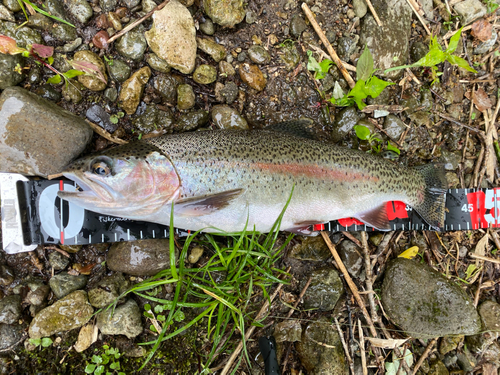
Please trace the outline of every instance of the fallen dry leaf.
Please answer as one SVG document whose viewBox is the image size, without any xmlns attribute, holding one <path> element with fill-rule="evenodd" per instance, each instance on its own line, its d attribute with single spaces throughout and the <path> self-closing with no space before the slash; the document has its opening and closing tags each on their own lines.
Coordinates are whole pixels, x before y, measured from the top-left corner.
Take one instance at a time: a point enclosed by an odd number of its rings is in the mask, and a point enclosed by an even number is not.
<svg viewBox="0 0 500 375">
<path fill-rule="evenodd" d="M 479 88 L 474 92 L 473 97 L 473 101 L 477 109 L 481 112 L 492 107 L 492 104 L 488 96 L 485 91 L 481 88 Z"/>
<path fill-rule="evenodd" d="M 484 19 L 479 19 L 481 20 L 478 20 L 472 24 L 471 34 L 476 38 L 483 42 L 489 40 L 492 36 L 492 25 Z"/>
<path fill-rule="evenodd" d="M 401 346 L 409 339 L 382 339 L 378 338 L 366 337 L 367 340 L 375 347 L 390 349 L 393 349 Z"/>
<path fill-rule="evenodd" d="M 94 327 L 98 328 L 92 324 L 87 324 L 81 328 L 77 341 L 74 346 L 74 347 L 77 352 L 81 352 L 85 350 L 97 340 L 97 337 L 94 338 Z"/>
</svg>

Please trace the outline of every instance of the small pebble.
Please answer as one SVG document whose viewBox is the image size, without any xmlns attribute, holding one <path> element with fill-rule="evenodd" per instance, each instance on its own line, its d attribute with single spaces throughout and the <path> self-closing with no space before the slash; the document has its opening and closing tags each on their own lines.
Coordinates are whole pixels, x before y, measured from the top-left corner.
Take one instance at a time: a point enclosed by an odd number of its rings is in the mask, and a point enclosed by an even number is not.
<svg viewBox="0 0 500 375">
<path fill-rule="evenodd" d="M 108 43 L 109 35 L 106 31 L 102 30 L 97 33 L 96 34 L 92 40 L 93 44 L 98 48 L 100 49 L 104 49 L 108 47 Z"/>
</svg>

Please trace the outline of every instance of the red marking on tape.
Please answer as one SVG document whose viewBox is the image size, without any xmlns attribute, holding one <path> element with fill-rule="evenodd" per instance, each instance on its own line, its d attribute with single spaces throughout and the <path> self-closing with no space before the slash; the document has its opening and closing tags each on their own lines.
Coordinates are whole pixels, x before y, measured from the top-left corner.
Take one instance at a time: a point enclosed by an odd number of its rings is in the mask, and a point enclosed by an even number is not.
<svg viewBox="0 0 500 375">
<path fill-rule="evenodd" d="M 467 200 L 468 204 L 465 208 L 465 211 L 469 213 L 473 228 L 478 229 L 479 227 L 483 228 L 492 227 L 499 227 L 500 205 L 500 188 L 494 188 L 467 194 Z"/>
<path fill-rule="evenodd" d="M 323 224 L 314 224 L 313 227 L 313 231 L 321 231 L 325 230 L 325 225 Z"/>
<path fill-rule="evenodd" d="M 345 227 L 349 227 L 353 225 L 364 225 L 364 223 L 354 218 L 346 218 L 342 219 L 339 219 L 338 221 L 341 226 Z"/>
<path fill-rule="evenodd" d="M 387 214 L 389 221 L 399 218 L 400 219 L 408 218 L 408 213 L 406 209 L 406 204 L 400 201 L 389 201 L 391 202 L 387 202 L 386 209 Z"/>
</svg>

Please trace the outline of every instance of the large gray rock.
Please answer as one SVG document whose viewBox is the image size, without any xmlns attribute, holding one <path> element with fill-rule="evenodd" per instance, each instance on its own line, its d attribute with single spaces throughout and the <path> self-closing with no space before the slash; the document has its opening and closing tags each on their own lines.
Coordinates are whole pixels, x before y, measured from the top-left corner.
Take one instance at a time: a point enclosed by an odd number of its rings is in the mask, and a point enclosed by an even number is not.
<svg viewBox="0 0 500 375">
<path fill-rule="evenodd" d="M 61 108 L 55 104 L 39 97 L 20 87 L 9 87 L 4 90 L 0 96 L 0 172 L 20 173 L 28 175 L 38 175 L 43 177 L 60 172 L 69 162 L 78 156 L 85 148 L 92 136 L 92 131 L 89 125 L 82 119 Z"/>
<path fill-rule="evenodd" d="M 346 375 L 349 373 L 339 334 L 333 324 L 322 320 L 309 324 L 302 334 L 301 342 L 296 343 L 295 345 L 302 364 L 306 369 L 308 374 L 313 375 Z"/>
<path fill-rule="evenodd" d="M 147 276 L 151 276 L 168 267 L 170 263 L 169 248 L 169 239 L 151 239 L 149 240 L 143 240 L 132 242 L 118 242 L 113 244 L 107 254 L 107 264 L 108 268 L 116 272 L 122 272 L 126 274 Z"/>
<path fill-rule="evenodd" d="M 93 309 L 88 301 L 86 292 L 79 290 L 72 293 L 39 312 L 32 321 L 29 328 L 29 334 L 31 338 L 38 338 L 50 336 L 58 332 L 62 332 L 81 327 L 89 321 L 93 313 Z"/>
<path fill-rule="evenodd" d="M 412 10 L 406 1 L 392 0 L 376 0 L 372 3 L 384 25 L 380 28 L 371 14 L 368 14 L 362 19 L 360 37 L 360 44 L 364 46 L 366 44 L 372 54 L 374 59 L 375 67 L 383 71 L 391 67 L 400 66 L 406 64 L 408 54 L 409 40 L 411 29 Z M 389 72 L 386 76 L 389 78 L 394 78 L 402 74 L 402 70 Z"/>
<path fill-rule="evenodd" d="M 382 302 L 387 314 L 393 322 L 414 338 L 432 338 L 447 335 L 473 335 L 479 332 L 481 328 L 481 321 L 472 302 L 459 286 L 428 266 L 409 259 L 397 258 L 391 262 L 387 268 L 382 288 Z"/>
<path fill-rule="evenodd" d="M 97 325 L 99 329 L 103 334 L 116 335 L 124 335 L 129 338 L 133 338 L 139 335 L 143 329 L 141 319 L 141 312 L 137 304 L 134 300 L 129 300 L 121 305 L 117 306 L 114 310 L 110 309 L 103 311 L 97 315 Z"/>
<path fill-rule="evenodd" d="M 156 54 L 159 58 L 163 59 L 172 67 L 185 74 L 191 73 L 195 67 L 195 63 L 197 44 L 195 35 L 196 31 L 193 19 L 189 11 L 186 7 L 176 0 L 171 0 L 163 9 L 154 13 L 153 18 L 153 25 L 151 29 L 145 33 L 148 45 Z"/>
</svg>

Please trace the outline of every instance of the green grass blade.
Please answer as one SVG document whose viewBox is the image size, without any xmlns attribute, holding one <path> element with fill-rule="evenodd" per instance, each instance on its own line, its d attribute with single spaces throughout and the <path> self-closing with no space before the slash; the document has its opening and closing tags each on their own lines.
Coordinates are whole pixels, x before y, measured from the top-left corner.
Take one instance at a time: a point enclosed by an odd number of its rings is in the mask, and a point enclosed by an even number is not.
<svg viewBox="0 0 500 375">
<path fill-rule="evenodd" d="M 49 13 L 41 9 L 34 4 L 32 3 L 28 0 L 21 0 L 24 2 L 30 5 L 33 9 L 41 14 L 53 19 L 57 21 L 68 25 L 74 28 L 76 27 L 72 24 L 56 16 L 52 15 Z"/>
</svg>

